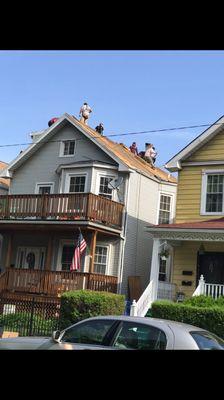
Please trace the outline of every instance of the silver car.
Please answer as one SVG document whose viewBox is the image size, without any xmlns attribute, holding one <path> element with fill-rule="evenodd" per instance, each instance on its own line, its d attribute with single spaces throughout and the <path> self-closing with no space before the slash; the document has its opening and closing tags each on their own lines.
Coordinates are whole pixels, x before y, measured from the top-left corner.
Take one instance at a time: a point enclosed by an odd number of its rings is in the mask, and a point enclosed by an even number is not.
<svg viewBox="0 0 224 400">
<path fill-rule="evenodd" d="M 200 350 L 224 350 L 224 341 L 214 334 L 200 328 L 190 325 L 173 321 L 143 317 L 113 316 L 103 316 L 86 319 L 73 325 L 62 331 L 57 331 L 53 332 L 52 338 L 34 337 L 23 337 L 0 339 L 0 349 L 11 349 L 22 350 L 27 349 L 48 350 Z"/>
</svg>

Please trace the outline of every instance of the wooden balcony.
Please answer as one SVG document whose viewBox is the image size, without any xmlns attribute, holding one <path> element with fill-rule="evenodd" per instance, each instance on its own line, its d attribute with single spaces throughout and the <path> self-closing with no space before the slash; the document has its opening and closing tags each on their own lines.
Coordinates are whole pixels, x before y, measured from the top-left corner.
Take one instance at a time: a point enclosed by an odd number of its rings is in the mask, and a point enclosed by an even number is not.
<svg viewBox="0 0 224 400">
<path fill-rule="evenodd" d="M 44 220 L 48 219 L 53 220 L 83 220 L 99 222 L 114 227 L 121 229 L 122 225 L 123 208 L 124 208 L 123 204 L 105 198 L 91 193 L 84 193 L 80 194 L 52 194 L 38 195 L 32 194 L 26 195 L 22 194 L 16 195 L 0 195 L 0 220 L 20 220 L 31 219 Z"/>
<path fill-rule="evenodd" d="M 32 270 L 11 268 L 7 268 L 0 276 L 0 295 L 4 293 L 16 293 L 58 297 L 62 293 L 66 291 L 73 290 L 88 289 L 98 291 L 105 291 L 115 293 L 117 292 L 117 277 L 93 273 L 88 273 L 64 271 L 52 271 Z"/>
</svg>

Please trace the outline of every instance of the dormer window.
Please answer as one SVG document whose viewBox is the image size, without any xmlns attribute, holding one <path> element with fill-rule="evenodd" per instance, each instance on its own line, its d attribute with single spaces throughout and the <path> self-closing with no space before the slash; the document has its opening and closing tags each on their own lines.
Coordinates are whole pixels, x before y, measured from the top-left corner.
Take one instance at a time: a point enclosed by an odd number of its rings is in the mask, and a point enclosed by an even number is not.
<svg viewBox="0 0 224 400">
<path fill-rule="evenodd" d="M 68 140 L 61 142 L 60 151 L 60 157 L 66 157 L 73 156 L 75 153 L 75 140 Z"/>
</svg>

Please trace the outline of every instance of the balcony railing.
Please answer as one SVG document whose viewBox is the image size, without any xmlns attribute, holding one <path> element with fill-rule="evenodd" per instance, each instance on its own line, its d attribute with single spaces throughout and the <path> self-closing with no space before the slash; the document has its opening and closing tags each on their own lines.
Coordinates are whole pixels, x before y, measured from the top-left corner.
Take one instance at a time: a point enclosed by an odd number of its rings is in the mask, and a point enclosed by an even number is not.
<svg viewBox="0 0 224 400">
<path fill-rule="evenodd" d="M 34 270 L 11 268 L 7 268 L 0 276 L 0 294 L 4 292 L 27 293 L 52 296 L 57 296 L 66 291 L 72 290 L 87 289 L 98 291 L 104 291 L 116 293 L 117 291 L 117 277 L 94 273 L 93 273 L 62 271 L 50 271 Z"/>
<path fill-rule="evenodd" d="M 118 228 L 122 227 L 123 204 L 105 198 L 91 193 L 83 193 L 81 194 L 53 194 L 37 195 L 33 194 L 5 195 L 0 195 L 0 219 L 17 219 L 34 219 L 73 220 L 90 220 L 110 225 Z"/>
</svg>

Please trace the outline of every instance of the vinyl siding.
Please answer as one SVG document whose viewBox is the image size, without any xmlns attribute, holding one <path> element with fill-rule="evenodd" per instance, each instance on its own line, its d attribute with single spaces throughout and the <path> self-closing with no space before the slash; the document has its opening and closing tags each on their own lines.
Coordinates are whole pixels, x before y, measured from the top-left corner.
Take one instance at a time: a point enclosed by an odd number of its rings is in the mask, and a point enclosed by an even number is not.
<svg viewBox="0 0 224 400">
<path fill-rule="evenodd" d="M 218 134 L 207 143 L 202 146 L 202 147 L 189 157 L 186 161 L 213 161 L 222 160 L 223 162 L 224 139 L 224 131 L 222 131 Z"/>
<path fill-rule="evenodd" d="M 224 165 L 215 165 L 209 166 L 205 165 L 201 166 L 184 167 L 179 173 L 178 180 L 177 197 L 176 216 L 175 221 L 176 223 L 205 220 L 216 218 L 220 218 L 220 215 L 210 215 L 204 216 L 200 214 L 201 204 L 201 197 L 202 175 L 202 171 L 207 169 L 212 170 L 224 169 Z"/>
<path fill-rule="evenodd" d="M 180 247 L 174 247 L 174 258 L 172 276 L 172 283 L 176 284 L 177 291 L 183 291 L 187 297 L 193 296 L 192 295 L 198 285 L 198 282 L 196 282 L 197 274 L 197 253 L 200 246 L 202 242 L 191 241 L 182 243 Z M 209 242 L 203 242 L 204 248 L 205 246 L 205 251 L 224 252 L 224 247 L 223 243 Z M 183 275 L 182 272 L 184 270 L 188 270 L 193 272 L 192 276 Z M 192 281 L 192 286 L 182 286 L 182 281 Z"/>
<path fill-rule="evenodd" d="M 142 289 L 143 291 L 148 284 L 150 277 L 150 270 L 153 240 L 151 234 L 146 232 L 146 227 L 149 223 L 153 224 L 157 224 L 158 220 L 158 210 L 159 206 L 160 192 L 173 194 L 174 198 L 174 202 L 173 204 L 175 207 L 176 185 L 170 185 L 158 183 L 137 173 L 132 173 L 130 176 L 129 200 L 127 206 L 127 230 L 125 242 L 123 276 L 122 289 L 122 293 L 127 293 L 128 289 L 128 276 L 140 276 Z"/>
<path fill-rule="evenodd" d="M 93 143 L 91 142 L 75 128 L 70 126 L 65 126 L 52 138 L 52 142 L 45 143 L 41 148 L 18 169 L 14 173 L 10 189 L 10 194 L 29 194 L 34 193 L 36 182 L 55 182 L 55 193 L 58 193 L 59 176 L 56 172 L 57 167 L 62 164 L 68 164 L 74 162 L 93 160 L 115 164 L 114 161 Z M 76 151 L 74 156 L 68 157 L 59 157 L 60 146 L 60 142 L 67 139 L 81 139 L 76 141 Z"/>
</svg>

